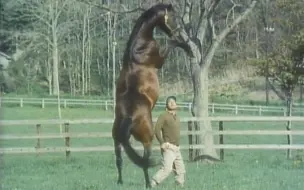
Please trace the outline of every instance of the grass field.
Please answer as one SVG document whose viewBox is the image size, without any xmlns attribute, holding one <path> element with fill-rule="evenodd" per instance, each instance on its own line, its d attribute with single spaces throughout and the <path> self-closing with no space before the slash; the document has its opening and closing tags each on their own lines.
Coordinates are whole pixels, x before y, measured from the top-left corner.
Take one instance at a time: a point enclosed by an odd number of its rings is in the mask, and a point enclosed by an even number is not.
<svg viewBox="0 0 304 190">
<path fill-rule="evenodd" d="M 124 162 L 123 175 L 125 184 L 121 187 L 116 184 L 117 174 L 113 152 L 94 152 L 72 153 L 70 160 L 66 160 L 64 153 L 47 153 L 39 156 L 26 154 L 22 155 L 2 155 L 1 172 L 1 190 L 65 190 L 124 189 L 128 188 L 138 190 L 144 189 L 144 179 L 142 170 L 133 165 L 124 154 Z M 212 165 L 207 165 L 200 163 L 193 163 L 188 161 L 188 151 L 184 150 L 183 155 L 186 163 L 187 175 L 184 189 L 233 190 L 254 190 L 258 189 L 269 190 L 302 190 L 304 186 L 304 165 L 295 165 L 293 161 L 286 159 L 286 151 L 268 150 L 225 150 L 225 162 Z M 44 109 L 31 107 L 17 108 L 19 107 L 2 108 L 1 119 L 57 119 L 57 108 Z M 243 136 L 231 135 L 225 137 L 224 143 L 246 144 L 253 143 L 286 144 L 286 136 Z M 112 113 L 95 108 L 72 108 L 70 109 L 62 109 L 62 117 L 68 119 L 97 118 L 106 118 L 113 117 Z M 284 123 L 278 122 L 261 122 L 257 123 L 249 122 L 243 123 L 231 122 L 223 124 L 225 129 L 285 129 Z M 112 145 L 112 140 L 108 138 L 94 138 L 88 139 L 83 138 L 79 139 L 71 139 L 71 147 Z M 36 134 L 35 126 L 1 126 L 1 134 Z M 71 126 L 71 132 L 110 132 L 111 125 L 75 125 Z M 36 141 L 34 140 L 3 140 L 0 147 L 35 147 Z M 64 139 L 42 140 L 42 147 L 55 146 L 64 146 Z M 172 174 L 156 189 L 174 189 L 174 178 Z M 59 132 L 58 126 L 51 125 L 42 127 L 42 133 Z M 304 136 L 295 136 L 293 140 L 297 143 L 304 143 Z M 297 123 L 292 125 L 294 129 L 303 129 L 303 124 Z M 158 167 L 150 169 L 151 176 L 155 173 Z M 182 143 L 187 145 L 187 137 L 183 137 Z M 190 116 L 189 113 L 183 112 L 180 116 Z M 157 117 L 160 112 L 154 112 L 152 117 Z M 159 152 L 152 153 L 155 157 L 159 156 Z M 214 129 L 217 129 L 217 123 L 214 123 Z M 184 130 L 188 127 L 184 124 Z"/>
</svg>

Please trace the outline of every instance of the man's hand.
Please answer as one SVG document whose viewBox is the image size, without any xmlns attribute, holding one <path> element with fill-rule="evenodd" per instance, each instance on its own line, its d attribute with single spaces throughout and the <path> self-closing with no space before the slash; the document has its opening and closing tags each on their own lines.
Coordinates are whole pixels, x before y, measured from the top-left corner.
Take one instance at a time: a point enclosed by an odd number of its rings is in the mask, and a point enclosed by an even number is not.
<svg viewBox="0 0 304 190">
<path fill-rule="evenodd" d="M 169 144 L 170 143 L 166 142 L 161 145 L 161 149 L 164 150 L 169 148 Z"/>
</svg>

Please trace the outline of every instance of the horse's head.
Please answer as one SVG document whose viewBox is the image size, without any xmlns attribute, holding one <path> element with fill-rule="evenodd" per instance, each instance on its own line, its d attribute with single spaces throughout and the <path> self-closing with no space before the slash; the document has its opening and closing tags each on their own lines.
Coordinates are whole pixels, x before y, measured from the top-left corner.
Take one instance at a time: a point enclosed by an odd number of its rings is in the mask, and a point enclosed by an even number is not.
<svg viewBox="0 0 304 190">
<path fill-rule="evenodd" d="M 174 36 L 178 28 L 178 23 L 176 18 L 175 11 L 172 5 L 173 4 L 159 4 L 157 12 L 158 12 L 156 19 L 156 23 L 159 28 L 163 31 L 170 37 Z"/>
</svg>

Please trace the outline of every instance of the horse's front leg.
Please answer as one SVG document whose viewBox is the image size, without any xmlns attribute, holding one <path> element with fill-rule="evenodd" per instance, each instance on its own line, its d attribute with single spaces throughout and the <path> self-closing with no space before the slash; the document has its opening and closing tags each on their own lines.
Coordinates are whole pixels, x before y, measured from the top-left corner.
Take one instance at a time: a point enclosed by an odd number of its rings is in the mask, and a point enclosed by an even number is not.
<svg viewBox="0 0 304 190">
<path fill-rule="evenodd" d="M 167 46 L 162 50 L 159 51 L 159 55 L 162 60 L 163 60 L 167 57 L 170 52 L 171 51 L 179 45 L 177 41 L 173 40 L 168 40 L 167 42 Z"/>
<path fill-rule="evenodd" d="M 161 69 L 165 61 L 164 61 L 165 59 L 168 55 L 170 53 L 171 49 L 170 47 L 165 47 L 164 49 L 159 51 L 158 60 L 156 67 L 159 69 Z"/>
<path fill-rule="evenodd" d="M 170 47 L 165 47 L 164 49 L 159 51 L 159 56 L 163 59 L 165 59 L 168 55 L 170 51 Z"/>
</svg>

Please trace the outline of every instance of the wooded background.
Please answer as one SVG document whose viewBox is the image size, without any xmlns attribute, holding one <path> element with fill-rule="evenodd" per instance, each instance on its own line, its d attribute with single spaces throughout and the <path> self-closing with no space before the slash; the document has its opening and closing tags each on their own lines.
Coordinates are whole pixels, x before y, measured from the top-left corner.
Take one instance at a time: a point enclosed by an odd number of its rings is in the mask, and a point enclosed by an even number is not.
<svg viewBox="0 0 304 190">
<path fill-rule="evenodd" d="M 4 54 L 8 55 L 9 67 L 4 67 L 2 63 L 0 78 L 1 92 L 8 94 L 20 94 L 32 96 L 42 96 L 64 94 L 72 96 L 101 96 L 105 98 L 111 98 L 117 77 L 120 69 L 123 52 L 134 23 L 143 10 L 160 1 L 119 0 L 0 0 L 1 13 L 0 48 L 3 60 Z M 291 78 L 295 81 L 295 56 L 298 64 L 303 62 L 303 49 L 304 2 L 297 0 L 260 0 L 256 5 L 249 16 L 229 33 L 216 51 L 209 73 L 209 94 L 212 100 L 221 99 L 244 99 L 265 101 L 265 95 L 267 90 L 269 100 L 284 99 L 286 95 L 282 83 Z M 159 72 L 162 97 L 172 93 L 183 95 L 184 99 L 191 100 L 193 96 L 193 90 L 189 58 L 182 50 L 176 49 L 169 56 L 164 66 Z M 219 31 L 227 26 L 251 4 L 251 0 L 225 0 L 220 2 L 214 11 L 214 31 Z M 191 4 L 191 16 L 193 25 L 200 22 L 199 13 L 200 4 L 206 2 L 194 0 L 185 0 L 181 1 L 165 1 L 173 3 L 181 18 L 185 14 L 187 2 Z M 293 95 L 295 100 L 302 99 L 301 76 L 294 83 L 295 89 Z M 156 29 L 156 38 L 161 44 L 166 45 L 166 37 Z M 270 82 L 265 86 L 265 79 Z M 299 52 L 296 57 L 295 49 Z"/>
</svg>

